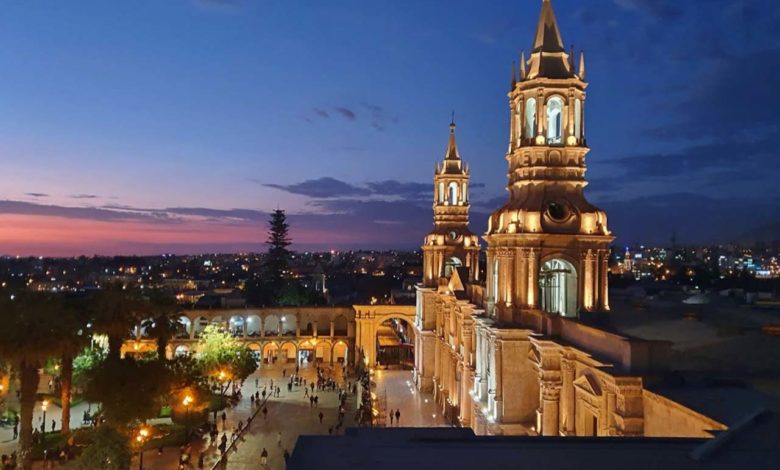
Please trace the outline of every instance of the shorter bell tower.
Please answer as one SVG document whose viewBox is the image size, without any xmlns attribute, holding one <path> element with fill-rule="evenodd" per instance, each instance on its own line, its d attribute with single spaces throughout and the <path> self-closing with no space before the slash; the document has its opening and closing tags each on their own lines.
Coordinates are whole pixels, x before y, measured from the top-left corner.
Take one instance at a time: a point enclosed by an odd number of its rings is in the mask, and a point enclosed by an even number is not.
<svg viewBox="0 0 780 470">
<path fill-rule="evenodd" d="M 462 281 L 477 281 L 479 273 L 479 239 L 468 229 L 469 215 L 469 183 L 470 175 L 468 165 L 464 165 L 457 148 L 455 133 L 456 126 L 453 120 L 450 124 L 450 131 L 447 149 L 443 162 L 436 164 L 434 178 L 434 201 L 433 205 L 434 221 L 434 229 L 426 237 L 422 247 L 423 253 L 424 287 L 436 287 L 440 278 L 449 276 L 453 270 L 462 267 L 468 268 L 469 278 Z"/>
</svg>

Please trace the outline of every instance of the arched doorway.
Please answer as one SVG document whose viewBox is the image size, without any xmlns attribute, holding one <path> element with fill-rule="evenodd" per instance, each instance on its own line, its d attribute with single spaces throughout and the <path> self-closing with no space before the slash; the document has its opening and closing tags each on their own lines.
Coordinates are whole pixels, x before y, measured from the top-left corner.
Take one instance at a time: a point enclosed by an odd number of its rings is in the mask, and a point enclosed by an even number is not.
<svg viewBox="0 0 780 470">
<path fill-rule="evenodd" d="M 249 343 L 248 346 L 256 362 L 260 363 L 262 359 L 262 357 L 261 346 L 257 343 Z"/>
<path fill-rule="evenodd" d="M 414 330 L 406 320 L 398 318 L 390 318 L 378 325 L 376 331 L 376 363 L 387 368 L 408 369 L 413 369 L 414 365 Z"/>
<path fill-rule="evenodd" d="M 276 362 L 278 355 L 278 350 L 279 348 L 277 344 L 272 342 L 268 342 L 263 347 L 263 361 L 268 364 L 273 364 Z"/>
<path fill-rule="evenodd" d="M 332 356 L 333 362 L 337 362 L 343 364 L 348 364 L 348 348 L 347 344 L 343 341 L 339 341 L 334 344 L 332 352 Z"/>
<path fill-rule="evenodd" d="M 578 301 L 577 296 L 577 271 L 570 262 L 559 258 L 555 258 L 544 262 L 541 268 L 539 276 L 540 296 L 540 307 L 543 311 L 567 317 L 576 317 Z"/>
<path fill-rule="evenodd" d="M 280 317 L 280 330 L 282 335 L 289 336 L 295 336 L 297 328 L 297 319 L 295 315 L 291 314 L 285 314 Z"/>
<path fill-rule="evenodd" d="M 264 318 L 263 323 L 263 328 L 265 336 L 276 336 L 280 334 L 280 325 L 279 318 L 275 315 L 269 315 Z"/>
<path fill-rule="evenodd" d="M 297 356 L 297 349 L 295 345 L 291 342 L 285 342 L 281 347 L 280 361 L 284 362 L 288 362 L 295 363 Z"/>
</svg>

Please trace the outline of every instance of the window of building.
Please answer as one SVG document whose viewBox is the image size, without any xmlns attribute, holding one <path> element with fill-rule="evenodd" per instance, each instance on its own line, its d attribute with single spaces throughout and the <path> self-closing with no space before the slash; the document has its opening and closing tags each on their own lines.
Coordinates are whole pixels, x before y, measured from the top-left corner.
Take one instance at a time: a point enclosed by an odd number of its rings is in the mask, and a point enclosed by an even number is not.
<svg viewBox="0 0 780 470">
<path fill-rule="evenodd" d="M 560 97 L 556 96 L 549 99 L 547 103 L 547 144 L 558 144 L 562 143 L 563 125 L 562 119 L 563 115 L 563 101 Z"/>
<path fill-rule="evenodd" d="M 444 182 L 440 182 L 439 184 L 438 195 L 438 201 L 442 204 L 445 200 L 445 187 Z"/>
<path fill-rule="evenodd" d="M 540 298 L 540 306 L 543 311 L 567 317 L 577 317 L 577 274 L 573 265 L 564 259 L 552 259 L 545 262 L 542 266 L 539 276 Z"/>
<path fill-rule="evenodd" d="M 450 182 L 448 189 L 448 194 L 449 204 L 452 205 L 457 205 L 458 189 L 458 184 L 455 182 Z"/>
<path fill-rule="evenodd" d="M 536 100 L 533 98 L 529 98 L 526 103 L 525 116 L 525 138 L 531 138 L 535 137 L 536 133 L 535 131 L 536 127 Z"/>
</svg>

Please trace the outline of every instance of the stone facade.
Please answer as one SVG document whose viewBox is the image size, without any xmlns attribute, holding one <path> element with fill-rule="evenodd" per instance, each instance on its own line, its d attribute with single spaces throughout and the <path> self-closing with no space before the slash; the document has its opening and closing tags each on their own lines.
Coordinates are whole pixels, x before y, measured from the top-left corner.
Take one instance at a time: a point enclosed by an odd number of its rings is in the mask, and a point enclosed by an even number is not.
<svg viewBox="0 0 780 470">
<path fill-rule="evenodd" d="M 455 424 L 467 426 L 482 435 L 611 436 L 675 435 L 700 437 L 725 426 L 668 399 L 656 399 L 644 387 L 642 376 L 635 373 L 652 369 L 651 361 L 665 345 L 634 341 L 584 324 L 579 317 L 608 315 L 608 250 L 613 237 L 608 229 L 606 213 L 588 203 L 584 196 L 587 145 L 584 131 L 585 75 L 584 56 L 576 72 L 573 59 L 564 49 L 550 1 L 544 0 L 535 42 L 529 60 L 522 59 L 519 76 L 514 72 L 509 98 L 510 122 L 508 202 L 490 216 L 487 233 L 487 273 L 484 285 L 477 274 L 466 279 L 456 270 L 445 277 L 438 258 L 425 255 L 423 268 L 427 274 L 438 274 L 438 279 L 427 278 L 418 288 L 415 320 L 416 352 L 414 378 L 419 390 L 432 392 L 443 413 Z M 679 421 L 674 432 L 658 423 L 658 417 L 667 413 Z M 422 249 L 431 251 L 429 234 Z M 645 420 L 653 423 L 646 433 Z"/>
</svg>

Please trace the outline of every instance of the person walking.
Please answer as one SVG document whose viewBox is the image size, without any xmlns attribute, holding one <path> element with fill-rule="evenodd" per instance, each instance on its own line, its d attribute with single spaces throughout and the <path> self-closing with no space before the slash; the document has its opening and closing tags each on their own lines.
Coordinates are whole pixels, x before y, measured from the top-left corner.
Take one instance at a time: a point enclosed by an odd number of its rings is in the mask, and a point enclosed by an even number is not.
<svg viewBox="0 0 780 470">
<path fill-rule="evenodd" d="M 392 408 L 389 413 L 389 417 L 391 426 L 393 425 L 394 415 Z"/>
<path fill-rule="evenodd" d="M 322 423 L 323 421 L 324 416 L 323 412 L 320 411 L 318 416 L 319 418 L 319 422 Z"/>
<path fill-rule="evenodd" d="M 262 410 L 263 415 L 265 420 L 267 421 L 267 416 L 268 412 L 267 407 L 264 406 Z"/>
<path fill-rule="evenodd" d="M 395 415 L 396 421 L 396 425 L 399 425 L 400 421 L 400 409 L 396 409 Z"/>
<path fill-rule="evenodd" d="M 278 431 L 277 436 L 277 444 L 281 449 L 282 437 L 282 432 L 280 431 Z"/>
<path fill-rule="evenodd" d="M 15 422 L 13 426 L 13 440 L 16 440 L 18 437 L 18 423 Z"/>
<path fill-rule="evenodd" d="M 268 452 L 266 448 L 263 448 L 261 453 L 261 457 L 260 462 L 261 460 L 261 465 L 267 465 Z"/>
<path fill-rule="evenodd" d="M 227 420 L 226 412 L 223 411 L 221 415 L 222 425 L 223 431 L 225 430 L 226 424 L 226 418 Z"/>
</svg>

